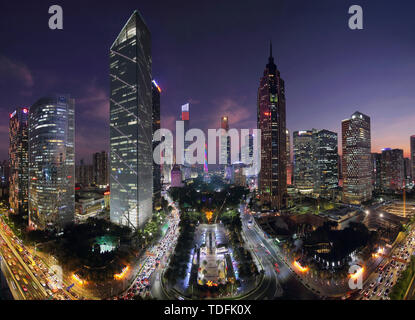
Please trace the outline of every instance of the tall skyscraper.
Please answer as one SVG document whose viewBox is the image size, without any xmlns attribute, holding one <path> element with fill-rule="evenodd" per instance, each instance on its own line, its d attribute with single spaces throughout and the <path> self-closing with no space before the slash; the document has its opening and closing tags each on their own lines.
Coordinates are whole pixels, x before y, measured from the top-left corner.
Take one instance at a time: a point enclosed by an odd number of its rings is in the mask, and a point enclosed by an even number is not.
<svg viewBox="0 0 415 320">
<path fill-rule="evenodd" d="M 156 131 L 160 129 L 160 99 L 161 89 L 154 79 L 152 82 L 152 109 L 153 107 L 152 116 L 152 130 L 153 136 Z M 153 161 L 153 204 L 161 204 L 161 165 Z M 158 143 L 157 141 L 153 141 L 153 152 Z"/>
<path fill-rule="evenodd" d="M 415 181 L 415 135 L 412 135 L 410 138 L 410 152 L 411 152 L 410 156 L 412 168 L 412 179 L 414 179 Z"/>
<path fill-rule="evenodd" d="M 371 151 L 371 140 L 370 117 L 359 112 L 355 112 L 350 118 L 342 121 L 342 146 L 343 162 L 342 166 L 343 170 L 343 201 L 347 203 L 358 204 L 371 199 L 372 195 Z"/>
<path fill-rule="evenodd" d="M 42 230 L 49 229 L 60 230 L 68 224 L 74 221 L 75 207 L 75 126 L 74 116 L 75 106 L 74 100 L 67 95 L 56 96 L 41 98 L 30 108 L 29 117 L 29 227 Z"/>
<path fill-rule="evenodd" d="M 379 153 L 372 153 L 371 155 L 371 159 L 372 167 L 371 165 L 372 179 L 372 183 L 374 190 L 380 191 L 382 183 L 381 174 L 381 154 Z"/>
<path fill-rule="evenodd" d="M 10 167 L 9 180 L 9 200 L 11 212 L 17 214 L 27 214 L 28 210 L 28 119 L 29 109 L 24 107 L 25 108 L 17 108 L 9 117 L 9 163 Z"/>
<path fill-rule="evenodd" d="M 404 158 L 404 168 L 405 184 L 407 185 L 411 183 L 413 178 L 412 177 L 412 171 L 410 158 Z"/>
<path fill-rule="evenodd" d="M 313 157 L 314 165 L 313 163 L 314 171 L 314 192 L 324 196 L 330 195 L 332 190 L 338 187 L 339 180 L 338 175 L 338 136 L 336 132 L 323 129 L 324 130 L 313 130 Z"/>
<path fill-rule="evenodd" d="M 184 127 L 184 134 L 185 136 L 188 130 L 189 130 L 190 114 L 190 107 L 189 103 L 187 103 L 181 106 L 181 111 L 180 120 L 183 121 Z M 190 142 L 185 140 L 184 143 L 184 155 L 183 153 L 184 164 L 187 165 L 188 163 L 186 157 L 186 151 L 188 150 L 188 146 L 192 143 Z"/>
<path fill-rule="evenodd" d="M 313 191 L 315 178 L 314 175 L 314 165 L 313 134 L 313 130 L 306 130 L 302 131 L 293 131 L 293 151 L 294 159 L 293 163 L 294 167 L 294 184 L 299 191 L 303 193 L 310 193 Z"/>
<path fill-rule="evenodd" d="M 337 133 L 325 129 L 321 130 L 313 129 L 312 130 L 296 131 L 293 134 L 294 166 L 294 184 L 301 193 L 314 193 L 324 197 L 332 197 L 332 190 L 338 187 L 339 180 L 338 175 L 338 150 Z"/>
<path fill-rule="evenodd" d="M 222 116 L 221 119 L 221 127 L 224 131 L 222 135 L 221 136 L 221 159 L 222 159 L 220 163 L 225 163 L 223 164 L 229 165 L 231 164 L 230 141 L 230 137 L 228 136 L 229 126 L 229 120 L 227 116 Z"/>
<path fill-rule="evenodd" d="M 110 180 L 111 197 L 110 202 L 110 220 L 117 224 L 128 226 L 134 229 L 142 228 L 152 215 L 153 171 L 152 136 L 152 81 L 151 70 L 152 66 L 151 49 L 151 34 L 139 12 L 135 10 L 112 45 L 110 51 Z"/>
<path fill-rule="evenodd" d="M 184 144 L 183 160 L 183 164 L 181 167 L 182 171 L 183 179 L 186 180 L 191 178 L 191 166 L 188 161 L 186 155 L 187 152 L 192 142 L 190 141 L 186 141 L 185 139 Z M 190 107 L 189 103 L 187 103 L 181 106 L 181 114 L 180 118 L 182 122 L 183 120 L 184 126 L 184 136 L 185 136 L 187 132 L 190 128 L 189 129 L 190 121 Z"/>
<path fill-rule="evenodd" d="M 291 160 L 291 150 L 290 137 L 290 133 L 288 129 L 286 131 L 286 147 L 287 153 L 286 157 L 287 161 L 286 163 L 287 169 L 287 185 L 291 185 L 292 183 L 293 168 Z"/>
<path fill-rule="evenodd" d="M 382 149 L 381 160 L 381 175 L 382 189 L 383 191 L 396 190 L 400 190 L 404 185 L 404 166 L 403 149 L 396 149 L 386 148 Z"/>
<path fill-rule="evenodd" d="M 229 120 L 228 116 L 222 116 L 221 119 L 220 128 L 224 130 L 221 135 L 220 140 L 221 138 L 220 149 L 220 162 L 223 174 L 224 174 L 225 178 L 230 179 L 230 174 L 231 176 L 232 169 L 230 169 L 231 161 L 231 140 L 229 136 L 228 137 L 229 125 Z"/>
<path fill-rule="evenodd" d="M 269 58 L 258 88 L 258 104 L 257 125 L 261 132 L 261 166 L 259 174 L 259 191 L 262 204 L 267 204 L 273 208 L 279 209 L 285 206 L 285 199 L 287 191 L 286 148 L 286 117 L 285 94 L 285 86 L 272 56 L 272 46 L 271 44 Z"/>
<path fill-rule="evenodd" d="M 93 181 L 96 185 L 101 186 L 107 186 L 109 183 L 109 163 L 108 154 L 106 151 L 102 151 L 93 154 Z"/>
</svg>

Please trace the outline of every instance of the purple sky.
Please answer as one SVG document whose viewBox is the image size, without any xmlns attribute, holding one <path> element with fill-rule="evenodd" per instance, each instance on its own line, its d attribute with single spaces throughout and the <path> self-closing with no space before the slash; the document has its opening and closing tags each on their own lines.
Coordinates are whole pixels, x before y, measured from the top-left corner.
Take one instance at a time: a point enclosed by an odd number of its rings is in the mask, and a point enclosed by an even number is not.
<svg viewBox="0 0 415 320">
<path fill-rule="evenodd" d="M 256 128 L 256 96 L 259 79 L 267 62 L 269 41 L 272 40 L 275 60 L 286 83 L 287 124 L 290 131 L 318 128 L 324 128 L 340 132 L 340 122 L 358 109 L 372 118 L 372 149 L 379 152 L 382 147 L 403 148 L 408 156 L 409 136 L 415 132 L 415 2 L 408 0 L 389 1 L 371 0 L 345 1 L 341 0 L 239 1 L 101 1 L 39 1 L 0 2 L 0 114 L 0 159 L 7 158 L 8 134 L 8 114 L 18 105 L 29 106 L 42 96 L 51 93 L 69 93 L 76 98 L 76 142 L 77 160 L 83 158 L 89 163 L 92 152 L 108 149 L 109 123 L 109 77 L 108 72 L 109 48 L 133 10 L 139 9 L 152 32 L 153 46 L 153 76 L 162 88 L 161 107 L 162 125 L 172 128 L 179 115 L 181 105 L 190 101 L 191 126 L 203 129 L 220 127 L 220 115 L 229 115 L 231 128 Z M 64 31 L 51 31 L 48 27 L 48 7 L 53 4 L 62 5 L 64 13 Z M 364 30 L 348 30 L 348 6 L 361 3 L 364 11 Z"/>
</svg>

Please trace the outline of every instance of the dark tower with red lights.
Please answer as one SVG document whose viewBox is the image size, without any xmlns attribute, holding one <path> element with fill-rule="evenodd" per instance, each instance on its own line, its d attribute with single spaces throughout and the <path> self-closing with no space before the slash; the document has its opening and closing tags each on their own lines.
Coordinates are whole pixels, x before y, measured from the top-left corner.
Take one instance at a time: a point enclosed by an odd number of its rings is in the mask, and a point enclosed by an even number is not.
<svg viewBox="0 0 415 320">
<path fill-rule="evenodd" d="M 270 56 L 259 85 L 258 92 L 258 114 L 257 123 L 258 127 L 261 131 L 261 166 L 259 174 L 259 191 L 262 204 L 278 210 L 285 206 L 285 199 L 287 191 L 286 148 L 286 117 L 285 86 L 272 56 L 272 43 L 270 46 Z"/>
<path fill-rule="evenodd" d="M 9 155 L 10 173 L 9 180 L 10 184 L 9 191 L 9 200 L 11 212 L 15 214 L 27 214 L 28 210 L 28 117 L 29 109 L 25 107 L 23 108 L 17 108 L 9 117 Z"/>
</svg>

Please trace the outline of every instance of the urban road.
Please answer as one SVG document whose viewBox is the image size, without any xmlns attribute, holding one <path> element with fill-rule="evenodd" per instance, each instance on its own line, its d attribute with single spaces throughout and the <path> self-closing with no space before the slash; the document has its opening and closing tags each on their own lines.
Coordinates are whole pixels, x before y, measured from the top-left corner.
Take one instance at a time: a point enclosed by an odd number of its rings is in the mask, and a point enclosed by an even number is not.
<svg viewBox="0 0 415 320">
<path fill-rule="evenodd" d="M 315 294 L 310 290 L 299 280 L 298 275 L 294 273 L 278 255 L 274 246 L 268 242 L 257 228 L 251 226 L 250 220 L 254 218 L 247 212 L 246 204 L 240 206 L 243 231 L 247 244 L 254 256 L 258 259 L 264 270 L 264 279 L 260 286 L 250 294 L 244 297 L 244 299 L 253 299 L 257 300 L 278 299 L 312 300 L 319 299 L 319 296 Z"/>
</svg>

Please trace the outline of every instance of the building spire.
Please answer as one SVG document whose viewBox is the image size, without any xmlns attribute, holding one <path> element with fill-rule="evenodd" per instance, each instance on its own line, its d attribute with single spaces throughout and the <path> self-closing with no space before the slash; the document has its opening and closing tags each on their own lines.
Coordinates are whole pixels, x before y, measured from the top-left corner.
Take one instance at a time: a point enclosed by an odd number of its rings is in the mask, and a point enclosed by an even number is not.
<svg viewBox="0 0 415 320">
<path fill-rule="evenodd" d="M 274 64 L 274 60 L 272 50 L 272 42 L 270 39 L 270 49 L 269 60 L 269 64 L 272 65 Z"/>
</svg>

